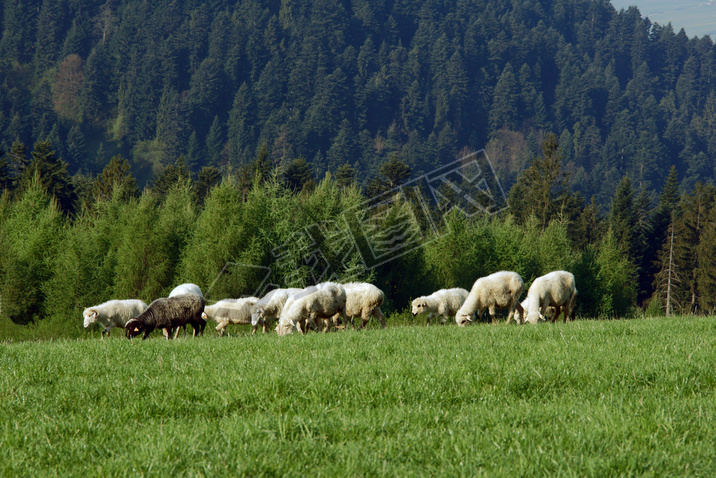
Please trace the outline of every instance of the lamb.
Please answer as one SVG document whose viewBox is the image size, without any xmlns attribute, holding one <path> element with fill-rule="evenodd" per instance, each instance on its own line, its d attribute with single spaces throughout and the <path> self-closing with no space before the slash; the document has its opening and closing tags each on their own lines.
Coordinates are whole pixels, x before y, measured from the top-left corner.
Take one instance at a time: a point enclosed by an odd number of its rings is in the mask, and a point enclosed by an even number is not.
<svg viewBox="0 0 716 478">
<path fill-rule="evenodd" d="M 85 329 L 93 323 L 99 321 L 104 327 L 101 333 L 103 339 L 105 334 L 109 337 L 112 329 L 116 327 L 124 328 L 127 321 L 143 312 L 147 309 L 147 304 L 140 300 L 130 299 L 132 300 L 111 300 L 92 307 L 86 308 L 83 313 Z"/>
<path fill-rule="evenodd" d="M 251 307 L 251 323 L 255 330 L 260 322 L 265 334 L 267 330 L 267 326 L 270 326 L 272 322 L 278 319 L 285 304 L 289 297 L 304 290 L 296 287 L 286 289 L 275 289 L 267 294 Z"/>
<path fill-rule="evenodd" d="M 153 301 L 145 311 L 125 324 L 125 336 L 130 339 L 144 332 L 143 340 L 156 328 L 165 328 L 165 338 L 170 339 L 173 328 L 190 324 L 194 330 L 194 335 L 202 335 L 206 322 L 202 317 L 205 304 L 203 297 L 193 294 L 186 294 L 169 298 L 160 298 Z"/>
<path fill-rule="evenodd" d="M 423 312 L 428 312 L 427 321 L 427 326 L 430 326 L 430 320 L 434 317 L 442 317 L 441 324 L 445 324 L 449 317 L 454 317 L 468 296 L 468 291 L 461 288 L 453 288 L 451 289 L 441 289 L 428 296 L 422 296 L 417 298 L 412 301 L 412 315 L 414 317 Z"/>
<path fill-rule="evenodd" d="M 251 308 L 260 300 L 255 297 L 247 297 L 249 298 L 231 299 L 225 299 L 218 301 L 215 305 L 205 306 L 204 311 L 201 316 L 205 320 L 211 319 L 218 324 L 215 329 L 219 334 L 223 336 L 227 326 L 230 324 L 240 324 L 247 325 L 252 323 L 251 318 Z M 256 332 L 258 326 L 253 326 L 252 335 Z"/>
<path fill-rule="evenodd" d="M 480 317 L 486 307 L 489 312 L 491 322 L 494 323 L 495 309 L 499 308 L 508 309 L 507 324 L 515 315 L 515 310 L 519 312 L 519 319 L 515 319 L 518 323 L 522 323 L 524 319 L 524 311 L 518 299 L 524 290 L 524 283 L 519 274 L 509 271 L 500 271 L 487 276 L 477 279 L 464 303 L 456 315 L 457 324 L 464 327 L 473 321 L 473 316 Z"/>
<path fill-rule="evenodd" d="M 377 318 L 380 322 L 382 328 L 386 328 L 385 317 L 380 308 L 384 300 L 384 292 L 372 284 L 354 282 L 352 283 L 343 284 L 346 294 L 346 315 L 352 323 L 354 317 L 361 317 L 361 323 L 358 329 L 362 329 L 369 321 L 372 316 Z"/>
<path fill-rule="evenodd" d="M 331 319 L 337 315 L 342 318 L 343 322 L 346 323 L 346 290 L 339 284 L 327 282 L 308 288 L 294 296 L 292 302 L 287 309 L 286 304 L 276 329 L 279 335 L 291 334 L 295 330 L 305 334 L 308 327 L 317 328 L 316 320 Z M 332 322 L 328 320 L 329 327 Z"/>
<path fill-rule="evenodd" d="M 551 320 L 554 324 L 562 311 L 564 314 L 564 321 L 569 320 L 575 305 L 577 295 L 577 291 L 573 274 L 565 271 L 554 271 L 535 279 L 528 291 L 527 298 L 529 306 L 527 320 L 531 324 L 537 324 L 540 316 L 544 315 L 546 308 L 550 306 L 555 308 L 555 312 Z"/>
</svg>

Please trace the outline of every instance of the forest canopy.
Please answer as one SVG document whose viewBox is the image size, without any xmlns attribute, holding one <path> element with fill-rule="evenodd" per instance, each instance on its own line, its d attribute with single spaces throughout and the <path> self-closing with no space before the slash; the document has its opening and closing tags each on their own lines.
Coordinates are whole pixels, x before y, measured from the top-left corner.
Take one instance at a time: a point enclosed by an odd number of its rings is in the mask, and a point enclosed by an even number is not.
<svg viewBox="0 0 716 478">
<path fill-rule="evenodd" d="M 48 139 L 71 173 L 98 174 L 117 153 L 129 159 L 133 173 L 142 186 L 181 155 L 195 174 L 204 166 L 236 169 L 252 161 L 263 144 L 274 167 L 303 157 L 318 179 L 347 165 L 355 169 L 362 185 L 377 175 L 382 164 L 395 155 L 417 173 L 426 173 L 453 159 L 462 148 L 487 149 L 501 178 L 509 187 L 549 131 L 557 134 L 574 190 L 606 207 L 625 173 L 654 197 L 674 165 L 685 188 L 713 178 L 716 149 L 716 53 L 711 37 L 692 38 L 668 25 L 653 24 L 634 7 L 618 11 L 606 0 L 508 1 L 317 0 L 219 1 L 61 0 L 5 2 L 0 16 L 0 145 L 7 152 L 16 140 L 26 145 Z"/>
</svg>

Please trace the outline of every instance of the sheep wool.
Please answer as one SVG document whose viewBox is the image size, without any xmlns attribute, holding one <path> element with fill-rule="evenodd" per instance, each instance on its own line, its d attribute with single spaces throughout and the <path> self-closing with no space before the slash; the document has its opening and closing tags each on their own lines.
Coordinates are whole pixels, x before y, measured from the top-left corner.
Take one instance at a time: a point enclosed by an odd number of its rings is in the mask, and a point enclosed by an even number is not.
<svg viewBox="0 0 716 478">
<path fill-rule="evenodd" d="M 346 291 L 339 283 L 325 282 L 305 289 L 301 292 L 292 296 L 293 302 L 285 305 L 276 329 L 279 335 L 286 335 L 292 333 L 294 329 L 305 334 L 308 327 L 317 329 L 316 320 L 323 320 L 328 319 L 328 328 L 324 328 L 324 333 L 330 327 L 333 317 L 337 315 L 346 323 Z"/>
<path fill-rule="evenodd" d="M 255 304 L 251 308 L 251 323 L 254 328 L 261 322 L 264 332 L 269 325 L 278 319 L 288 298 L 292 295 L 300 292 L 304 289 L 296 288 L 284 288 L 282 289 L 276 289 L 268 293 Z"/>
<path fill-rule="evenodd" d="M 166 329 L 165 338 L 169 339 L 174 328 L 190 324 L 194 330 L 194 335 L 202 335 L 206 322 L 201 316 L 205 305 L 203 297 L 193 294 L 186 294 L 168 298 L 161 298 L 154 300 L 143 313 L 125 324 L 125 335 L 131 339 L 144 332 L 143 340 L 147 338 L 155 328 Z"/>
<path fill-rule="evenodd" d="M 527 298 L 529 306 L 527 320 L 530 324 L 537 324 L 540 318 L 545 314 L 547 307 L 554 307 L 555 311 L 551 321 L 554 323 L 563 311 L 565 323 L 570 318 L 576 303 L 577 292 L 574 275 L 566 271 L 553 271 L 534 280 L 528 291 Z"/>
<path fill-rule="evenodd" d="M 514 319 L 521 324 L 525 315 L 523 309 L 518 299 L 524 290 L 524 282 L 518 273 L 510 271 L 500 271 L 476 280 L 466 300 L 456 315 L 456 321 L 459 326 L 466 326 L 474 320 L 474 316 L 480 317 L 485 309 L 488 309 L 491 321 L 494 324 L 495 309 L 508 309 L 507 324 L 515 315 L 515 311 L 519 312 L 519 319 Z"/>
<path fill-rule="evenodd" d="M 89 327 L 92 323 L 98 322 L 103 325 L 102 338 L 105 334 L 109 337 L 111 330 L 116 327 L 124 328 L 127 321 L 147 310 L 147 304 L 141 300 L 132 299 L 128 300 L 111 300 L 85 309 L 83 313 L 84 323 L 85 328 Z"/>
<path fill-rule="evenodd" d="M 220 335 L 224 335 L 226 328 L 229 324 L 235 324 L 248 325 L 252 323 L 251 318 L 251 307 L 257 303 L 259 299 L 255 297 L 247 297 L 249 298 L 231 299 L 224 299 L 219 301 L 215 304 L 205 307 L 201 317 L 205 320 L 211 320 L 217 323 L 216 330 Z M 256 332 L 258 326 L 253 326 L 252 335 Z"/>
<path fill-rule="evenodd" d="M 412 313 L 413 317 L 425 312 L 428 312 L 427 322 L 428 327 L 432 318 L 437 317 L 442 317 L 441 324 L 445 324 L 450 317 L 454 317 L 468 296 L 468 291 L 461 288 L 453 288 L 451 289 L 441 289 L 427 296 L 422 296 L 417 298 L 412 301 Z"/>
<path fill-rule="evenodd" d="M 384 301 L 384 294 L 382 290 L 372 284 L 366 283 L 353 282 L 342 285 L 346 293 L 346 315 L 352 323 L 354 317 L 361 317 L 361 323 L 357 329 L 361 329 L 369 322 L 371 317 L 378 319 L 382 328 L 386 328 L 385 317 L 380 308 Z"/>
</svg>

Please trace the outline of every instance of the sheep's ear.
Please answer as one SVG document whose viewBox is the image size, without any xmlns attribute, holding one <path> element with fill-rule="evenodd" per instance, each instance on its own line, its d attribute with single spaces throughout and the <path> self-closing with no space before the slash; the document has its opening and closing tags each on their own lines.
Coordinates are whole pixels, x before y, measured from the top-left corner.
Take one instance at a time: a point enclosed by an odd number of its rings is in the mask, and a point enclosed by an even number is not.
<svg viewBox="0 0 716 478">
<path fill-rule="evenodd" d="M 98 311 L 95 309 L 91 309 L 90 312 L 90 318 L 92 319 L 96 319 L 97 315 L 98 315 Z"/>
</svg>

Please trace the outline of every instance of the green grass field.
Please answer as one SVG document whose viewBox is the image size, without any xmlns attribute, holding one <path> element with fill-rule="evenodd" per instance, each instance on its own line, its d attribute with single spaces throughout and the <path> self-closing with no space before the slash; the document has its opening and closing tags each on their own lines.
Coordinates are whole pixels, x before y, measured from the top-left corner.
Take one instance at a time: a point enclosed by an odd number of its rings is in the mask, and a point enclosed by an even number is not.
<svg viewBox="0 0 716 478">
<path fill-rule="evenodd" d="M 462 329 L 452 325 L 432 327 L 406 326 L 301 336 L 250 336 L 182 338 L 168 342 L 156 336 L 146 341 L 128 341 L 115 331 L 113 338 L 10 343 L 0 345 L 0 473 L 5 476 L 515 476 L 563 475 L 574 476 L 716 476 L 716 323 L 713 318 L 686 318 L 582 321 L 534 326 L 478 325 Z"/>
</svg>

